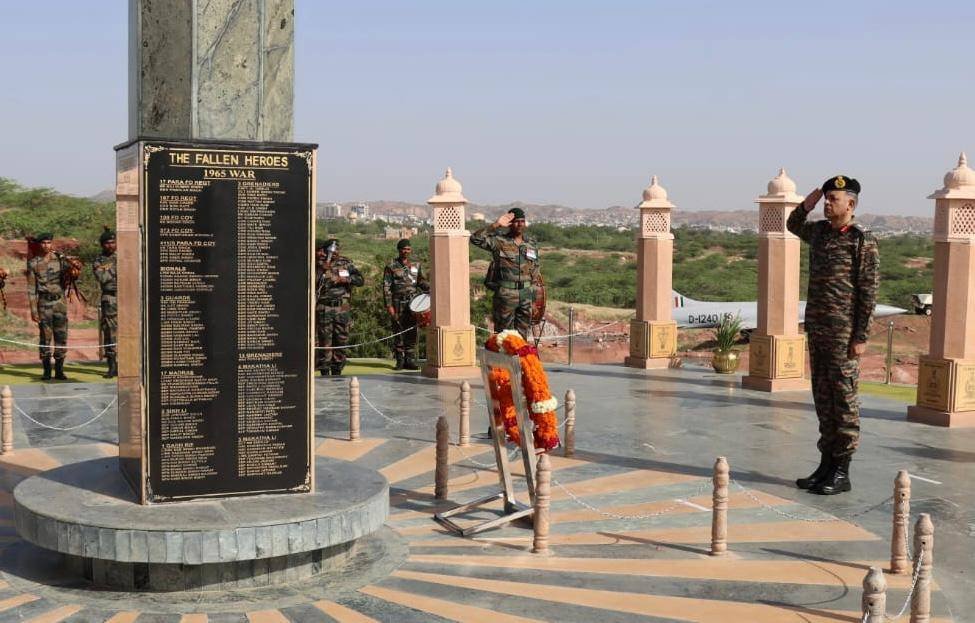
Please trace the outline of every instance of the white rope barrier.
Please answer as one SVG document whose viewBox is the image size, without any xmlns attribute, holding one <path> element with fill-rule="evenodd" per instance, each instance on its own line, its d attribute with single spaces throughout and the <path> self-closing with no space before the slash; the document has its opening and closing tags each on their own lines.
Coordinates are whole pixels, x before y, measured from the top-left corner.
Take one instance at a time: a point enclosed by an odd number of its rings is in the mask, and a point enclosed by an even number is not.
<svg viewBox="0 0 975 623">
<path fill-rule="evenodd" d="M 649 513 L 633 515 L 625 515 L 606 511 L 587 502 L 579 497 L 567 488 L 554 477 L 551 481 L 572 500 L 579 505 L 595 513 L 608 518 L 620 520 L 647 520 L 655 518 L 671 512 L 681 505 L 687 505 L 688 501 L 684 498 L 675 498 L 672 504 L 660 510 Z M 692 498 L 701 494 L 713 484 L 710 478 L 702 478 L 697 487 L 686 498 Z"/>
<path fill-rule="evenodd" d="M 413 330 L 416 326 L 414 324 L 413 326 L 394 334 L 374 340 L 348 345 L 321 347 L 314 347 L 315 350 L 334 350 L 349 349 L 361 346 L 373 344 L 386 341 Z"/>
<path fill-rule="evenodd" d="M 116 343 L 93 345 L 89 344 L 79 345 L 67 345 L 63 346 L 55 345 L 43 345 L 36 343 L 13 340 L 5 338 L 0 338 L 0 342 L 4 342 L 23 346 L 44 348 L 61 349 L 69 350 L 73 349 L 77 350 L 92 349 L 98 349 L 106 347 L 113 347 L 119 345 Z"/>
<path fill-rule="evenodd" d="M 102 417 L 117 401 L 116 396 L 101 412 L 84 422 L 75 426 L 67 427 L 60 427 L 46 424 L 37 420 L 25 412 L 15 403 L 14 407 L 20 415 L 37 425 L 48 429 L 60 431 L 73 431 L 84 427 L 92 423 Z"/>
<path fill-rule="evenodd" d="M 783 517 L 794 520 L 815 523 L 823 523 L 843 521 L 854 523 L 854 520 L 891 502 L 893 498 L 893 495 L 876 504 L 846 516 L 842 517 L 833 516 L 819 517 L 811 517 L 798 515 L 784 511 L 763 501 L 752 492 L 737 481 L 732 478 L 731 483 L 735 485 L 743 494 L 761 507 Z"/>
<path fill-rule="evenodd" d="M 540 336 L 539 341 L 545 340 L 566 339 L 566 338 L 591 334 L 613 325 L 628 322 L 634 318 L 629 318 L 623 320 L 611 321 L 586 330 L 569 334 L 550 336 Z M 484 327 L 475 326 L 475 329 L 491 335 L 494 332 Z"/>
</svg>

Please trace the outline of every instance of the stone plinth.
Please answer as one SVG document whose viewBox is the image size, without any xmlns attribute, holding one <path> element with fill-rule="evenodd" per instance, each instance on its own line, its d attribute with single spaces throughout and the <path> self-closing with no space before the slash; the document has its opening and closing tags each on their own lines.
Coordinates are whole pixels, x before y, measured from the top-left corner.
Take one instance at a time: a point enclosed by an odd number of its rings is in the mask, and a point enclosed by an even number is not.
<svg viewBox="0 0 975 623">
<path fill-rule="evenodd" d="M 767 184 L 767 193 L 756 200 L 759 206 L 759 236 L 757 324 L 750 341 L 749 373 L 741 379 L 744 388 L 762 391 L 791 391 L 808 389 L 811 385 L 805 377 L 805 340 L 799 331 L 800 240 L 786 229 L 788 214 L 804 199 L 796 193 L 796 185 L 787 175 L 784 169 L 780 169 L 779 174 Z"/>
<path fill-rule="evenodd" d="M 129 0 L 129 138 L 199 139 L 204 138 L 291 142 L 293 133 L 294 35 L 294 0 L 254 0 L 247 2 L 215 0 L 209 2 Z"/>
<path fill-rule="evenodd" d="M 68 566 L 96 584 L 119 589 L 161 591 L 246 587 L 298 581 L 332 569 L 342 564 L 354 550 L 355 541 L 380 529 L 388 516 L 389 493 L 387 481 L 379 472 L 320 456 L 316 462 L 317 487 L 315 493 L 224 498 L 163 505 L 141 505 L 121 475 L 115 457 L 70 464 L 24 480 L 14 490 L 16 528 L 20 537 L 37 546 L 65 554 Z"/>
<path fill-rule="evenodd" d="M 462 192 L 462 187 L 448 168 L 443 179 L 437 184 L 435 194 L 427 201 L 433 208 L 433 231 L 430 244 L 431 260 L 431 323 L 427 331 L 427 362 L 422 371 L 424 377 L 449 379 L 478 377 L 480 373 L 475 363 L 475 332 L 470 320 L 470 278 L 469 233 L 466 229 L 465 206 L 467 201 Z"/>
<path fill-rule="evenodd" d="M 956 168 L 944 175 L 944 187 L 928 197 L 935 200 L 934 241 L 934 285 L 929 352 L 919 360 L 917 404 L 908 408 L 908 420 L 941 426 L 964 427 L 975 426 L 975 173 L 968 165 L 967 157 L 962 152 Z"/>
<path fill-rule="evenodd" d="M 643 201 L 638 207 L 640 211 L 640 228 L 636 236 L 637 268 L 636 318 L 630 324 L 630 353 L 624 362 L 625 366 L 646 369 L 668 367 L 676 352 L 677 325 L 672 319 L 673 298 L 672 289 L 673 235 L 670 231 L 672 203 L 667 200 L 667 192 L 658 182 L 657 177 L 653 176 L 651 183 L 643 192 Z"/>
</svg>

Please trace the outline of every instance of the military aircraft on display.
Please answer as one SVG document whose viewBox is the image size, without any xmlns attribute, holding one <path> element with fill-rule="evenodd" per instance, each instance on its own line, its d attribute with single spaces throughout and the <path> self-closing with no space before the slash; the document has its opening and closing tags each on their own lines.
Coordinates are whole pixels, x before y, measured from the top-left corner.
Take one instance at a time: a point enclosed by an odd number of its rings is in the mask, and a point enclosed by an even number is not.
<svg viewBox="0 0 975 623">
<path fill-rule="evenodd" d="M 672 316 L 679 328 L 706 328 L 719 326 L 723 318 L 739 316 L 741 320 L 742 333 L 746 335 L 756 328 L 758 319 L 757 301 L 731 302 L 709 302 L 693 300 L 672 290 L 673 304 Z M 891 306 L 878 304 L 875 309 L 874 318 L 907 313 L 907 310 Z M 806 301 L 799 301 L 798 314 L 798 322 L 803 323 Z"/>
</svg>

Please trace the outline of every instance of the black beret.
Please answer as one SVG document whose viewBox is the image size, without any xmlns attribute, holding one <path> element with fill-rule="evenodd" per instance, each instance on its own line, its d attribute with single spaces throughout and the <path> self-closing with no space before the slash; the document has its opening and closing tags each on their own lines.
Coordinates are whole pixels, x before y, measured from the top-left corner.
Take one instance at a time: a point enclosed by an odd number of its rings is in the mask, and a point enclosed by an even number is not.
<svg viewBox="0 0 975 623">
<path fill-rule="evenodd" d="M 103 244 L 108 241 L 112 240 L 116 240 L 116 235 L 114 231 L 107 227 L 105 227 L 102 233 L 99 238 L 99 243 Z"/>
<path fill-rule="evenodd" d="M 829 179 L 822 185 L 822 192 L 825 193 L 832 190 L 840 190 L 856 194 L 860 194 L 861 188 L 859 182 L 855 179 L 848 176 L 838 175 Z"/>
<path fill-rule="evenodd" d="M 53 235 L 49 232 L 42 232 L 35 235 L 34 240 L 36 242 L 41 242 L 47 240 L 53 240 Z"/>
<path fill-rule="evenodd" d="M 519 219 L 524 220 L 526 217 L 524 210 L 516 207 L 509 210 L 508 213 L 513 214 L 515 221 Z"/>
<path fill-rule="evenodd" d="M 401 250 L 405 248 L 411 248 L 411 244 L 409 239 L 404 238 L 399 240 L 396 246 L 397 250 Z"/>
</svg>

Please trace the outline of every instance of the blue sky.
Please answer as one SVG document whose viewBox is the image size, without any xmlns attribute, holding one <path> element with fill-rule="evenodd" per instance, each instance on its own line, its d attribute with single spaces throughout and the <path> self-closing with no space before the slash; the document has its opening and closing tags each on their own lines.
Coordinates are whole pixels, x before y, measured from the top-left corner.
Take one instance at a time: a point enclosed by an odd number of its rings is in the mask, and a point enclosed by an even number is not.
<svg viewBox="0 0 975 623">
<path fill-rule="evenodd" d="M 962 149 L 975 150 L 971 32 L 975 32 L 975 2 L 819 2 L 556 2 L 326 1 L 296 0 L 296 139 L 321 143 L 319 200 L 426 200 L 446 165 L 452 166 L 470 200 L 485 204 L 517 200 L 589 207 L 636 204 L 651 175 L 656 173 L 679 209 L 748 209 L 780 166 L 785 166 L 804 192 L 838 171 L 857 177 L 864 186 L 864 212 L 927 215 L 934 206 L 924 197 L 935 189 Z M 0 2 L 0 50 L 6 86 L 0 92 L 0 175 L 87 196 L 113 184 L 113 145 L 126 139 L 127 2 Z"/>
</svg>

